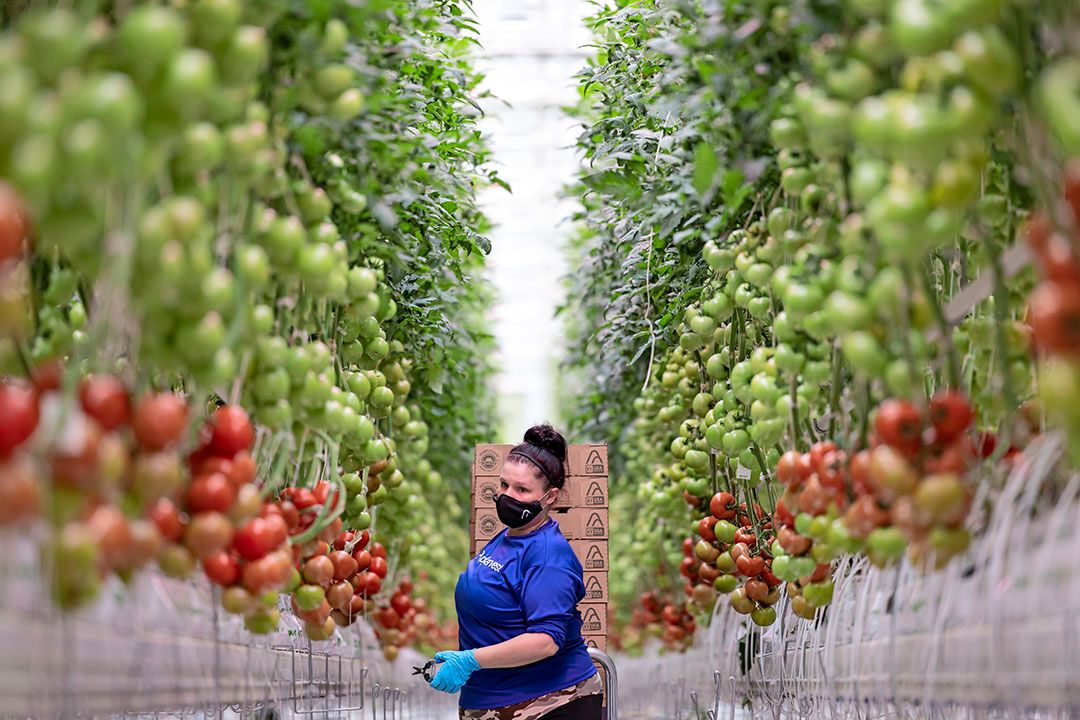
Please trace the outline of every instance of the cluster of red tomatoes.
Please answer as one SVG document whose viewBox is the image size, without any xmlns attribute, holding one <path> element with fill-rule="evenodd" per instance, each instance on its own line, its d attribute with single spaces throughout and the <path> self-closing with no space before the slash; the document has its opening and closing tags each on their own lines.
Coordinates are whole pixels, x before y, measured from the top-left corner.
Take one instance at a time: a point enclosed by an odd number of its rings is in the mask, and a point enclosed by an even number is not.
<svg viewBox="0 0 1080 720">
<path fill-rule="evenodd" d="M 663 597 L 652 590 L 641 593 L 628 625 L 619 631 L 613 630 L 609 635 L 609 641 L 614 649 L 619 650 L 640 644 L 642 637 L 647 635 L 658 637 L 667 649 L 673 651 L 682 651 L 691 647 L 697 628 L 695 618 L 685 602 Z"/>
<path fill-rule="evenodd" d="M 1039 390 L 1043 405 L 1054 422 L 1066 431 L 1073 463 L 1080 463 L 1080 343 L 1080 262 L 1076 259 L 1080 237 L 1080 160 L 1074 160 L 1066 169 L 1064 181 L 1064 201 L 1056 215 L 1041 211 L 1032 212 L 1027 224 L 1027 239 L 1035 255 L 1042 279 L 1030 296 L 1028 317 L 1035 347 L 1044 354 L 1039 371 Z"/>
<path fill-rule="evenodd" d="M 975 413 L 964 394 L 944 389 L 933 396 L 925 412 L 907 400 L 886 399 L 877 409 L 870 446 L 850 456 L 831 442 L 818 442 L 808 453 L 786 452 L 778 463 L 777 476 L 787 489 L 777 506 L 778 552 L 786 554 L 781 576 L 790 581 L 810 567 L 801 560 L 808 555 L 817 563 L 827 563 L 843 552 L 864 552 L 873 564 L 884 567 L 897 561 L 906 552 L 914 564 L 942 566 L 968 546 L 971 537 L 964 525 L 971 506 L 972 489 L 965 475 L 977 460 L 992 454 L 997 440 L 991 435 L 981 435 L 977 443 L 970 431 Z M 825 597 L 813 592 L 815 601 Z"/>
<path fill-rule="evenodd" d="M 733 493 L 721 490 L 709 500 L 709 514 L 698 522 L 698 541 L 684 540 L 684 558 L 679 569 L 688 580 L 684 590 L 699 608 L 709 608 L 716 592 L 730 595 L 731 605 L 738 613 L 750 615 L 755 623 L 763 626 L 772 624 L 777 617 L 773 606 L 780 599 L 779 586 L 781 582 L 772 571 L 772 558 L 767 549 L 774 532 L 771 518 L 758 503 L 737 503 Z"/>
</svg>

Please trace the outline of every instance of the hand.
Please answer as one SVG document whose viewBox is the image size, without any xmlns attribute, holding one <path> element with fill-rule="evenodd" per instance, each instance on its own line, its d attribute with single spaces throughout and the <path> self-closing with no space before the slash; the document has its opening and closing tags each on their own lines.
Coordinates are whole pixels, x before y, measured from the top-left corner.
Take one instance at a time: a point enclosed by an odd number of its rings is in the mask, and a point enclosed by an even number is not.
<svg viewBox="0 0 1080 720">
<path fill-rule="evenodd" d="M 442 664 L 431 682 L 431 686 L 438 690 L 449 693 L 456 693 L 464 686 L 473 672 L 480 669 L 472 649 L 465 651 L 457 651 L 439 652 L 434 656 L 434 660 Z"/>
</svg>

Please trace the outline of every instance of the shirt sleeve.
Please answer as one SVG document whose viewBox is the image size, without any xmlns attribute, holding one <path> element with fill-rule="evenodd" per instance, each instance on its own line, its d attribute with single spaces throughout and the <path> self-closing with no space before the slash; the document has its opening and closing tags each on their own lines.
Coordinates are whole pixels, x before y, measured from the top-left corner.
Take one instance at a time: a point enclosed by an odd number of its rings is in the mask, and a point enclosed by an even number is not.
<svg viewBox="0 0 1080 720">
<path fill-rule="evenodd" d="M 529 569 L 523 578 L 522 591 L 523 604 L 526 621 L 526 632 L 548 634 L 558 647 L 562 647 L 577 604 L 584 595 L 583 581 L 571 568 L 555 565 L 541 565 Z"/>
</svg>

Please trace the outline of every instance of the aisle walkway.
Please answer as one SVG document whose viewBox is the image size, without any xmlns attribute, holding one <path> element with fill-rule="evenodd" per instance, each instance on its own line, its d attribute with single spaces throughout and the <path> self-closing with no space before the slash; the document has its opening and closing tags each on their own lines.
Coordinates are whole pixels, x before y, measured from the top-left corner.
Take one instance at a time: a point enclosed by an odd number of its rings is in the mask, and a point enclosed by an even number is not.
<svg viewBox="0 0 1080 720">
<path fill-rule="evenodd" d="M 553 380 L 560 349 L 561 326 L 552 316 L 563 293 L 558 281 L 566 272 L 561 247 L 569 227 L 562 221 L 573 211 L 573 203 L 557 199 L 562 186 L 571 179 L 578 162 L 571 147 L 576 134 L 573 122 L 560 108 L 576 101 L 574 74 L 586 64 L 584 47 L 591 38 L 581 19 L 592 10 L 586 0 L 476 0 L 474 4 L 484 47 L 476 65 L 488 76 L 483 86 L 500 99 L 483 102 L 488 116 L 482 124 L 502 176 L 512 186 L 513 195 L 495 186 L 481 196 L 482 205 L 496 226 L 491 235 L 493 250 L 490 261 L 493 280 L 499 294 L 494 331 L 499 342 L 497 390 L 504 423 L 502 442 L 518 440 L 522 428 L 542 419 L 557 421 Z"/>
</svg>

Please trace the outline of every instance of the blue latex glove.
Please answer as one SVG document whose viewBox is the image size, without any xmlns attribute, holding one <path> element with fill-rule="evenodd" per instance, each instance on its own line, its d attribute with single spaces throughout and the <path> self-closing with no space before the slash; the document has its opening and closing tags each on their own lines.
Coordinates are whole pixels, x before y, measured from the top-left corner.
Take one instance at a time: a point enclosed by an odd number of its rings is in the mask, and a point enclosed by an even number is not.
<svg viewBox="0 0 1080 720">
<path fill-rule="evenodd" d="M 438 690 L 449 693 L 457 693 L 466 683 L 473 672 L 480 669 L 473 650 L 465 651 L 446 651 L 435 654 L 434 660 L 442 664 L 431 682 L 431 686 Z"/>
</svg>

